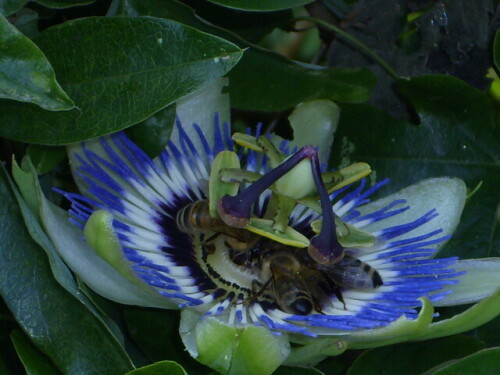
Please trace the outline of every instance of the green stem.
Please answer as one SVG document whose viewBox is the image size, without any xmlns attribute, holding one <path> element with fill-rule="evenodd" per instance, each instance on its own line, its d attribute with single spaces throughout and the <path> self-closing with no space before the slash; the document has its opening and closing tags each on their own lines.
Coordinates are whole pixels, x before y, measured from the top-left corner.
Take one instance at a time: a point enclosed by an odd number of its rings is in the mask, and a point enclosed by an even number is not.
<svg viewBox="0 0 500 375">
<path fill-rule="evenodd" d="M 340 28 L 330 23 L 320 19 L 313 17 L 303 16 L 305 17 L 297 17 L 293 19 L 296 21 L 301 21 L 299 20 L 308 21 L 320 25 L 334 32 L 341 37 L 354 45 L 375 61 L 391 75 L 395 79 L 399 79 L 400 77 L 392 67 L 371 49 L 366 45 L 358 39 L 354 37 Z"/>
</svg>

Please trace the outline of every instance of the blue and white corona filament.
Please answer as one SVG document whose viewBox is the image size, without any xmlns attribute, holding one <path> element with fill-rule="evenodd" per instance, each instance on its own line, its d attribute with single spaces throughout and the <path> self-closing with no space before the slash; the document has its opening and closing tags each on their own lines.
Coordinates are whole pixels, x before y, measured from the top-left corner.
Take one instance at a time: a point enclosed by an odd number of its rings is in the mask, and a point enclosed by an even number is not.
<svg viewBox="0 0 500 375">
<path fill-rule="evenodd" d="M 266 175 L 272 169 L 267 157 L 254 151 L 240 148 L 232 141 L 229 126 L 216 123 L 213 145 L 197 124 L 190 128 L 191 139 L 184 127 L 178 124 L 178 141 L 170 142 L 158 158 L 152 160 L 122 133 L 99 139 L 103 152 L 100 156 L 83 145 L 79 154 L 75 155 L 78 161 L 77 175 L 88 186 L 86 195 L 62 192 L 72 203 L 70 214 L 73 222 L 83 228 L 94 211 L 104 210 L 112 214 L 112 224 L 124 255 L 135 275 L 163 296 L 183 308 L 193 309 L 204 315 L 211 315 L 230 325 L 261 325 L 275 331 L 315 336 L 376 328 L 389 325 L 403 316 L 410 320 L 417 317 L 421 296 L 435 302 L 447 293 L 446 286 L 457 283 L 460 274 L 453 269 L 456 258 L 432 259 L 439 245 L 450 237 L 432 225 L 439 213 L 432 208 L 411 220 L 395 224 L 395 218 L 412 209 L 404 199 L 396 199 L 370 211 L 363 209 L 372 194 L 389 182 L 384 180 L 370 187 L 365 180 L 339 188 L 328 195 L 333 213 L 350 228 L 368 234 L 373 240 L 369 246 L 343 246 L 341 255 L 356 259 L 372 268 L 383 281 L 372 288 L 341 287 L 338 293 L 331 293 L 321 300 L 321 306 L 302 314 L 287 313 L 270 295 L 255 290 L 255 284 L 265 285 L 267 280 L 262 280 L 262 265 L 257 255 L 236 254 L 222 237 L 213 239 L 211 252 L 204 250 L 205 235 L 181 231 L 176 223 L 178 212 L 193 202 L 207 199 L 209 180 L 214 160 L 220 152 L 227 150 L 238 152 L 241 169 Z M 299 202 L 291 212 L 288 225 L 308 239 L 323 236 L 311 230 L 311 223 L 317 220 L 327 223 L 327 218 Z M 252 215 L 258 218 L 264 215 L 271 192 L 266 190 L 252 202 Z M 288 146 L 282 143 L 281 151 L 288 155 Z M 245 187 L 252 186 L 252 182 L 246 182 Z"/>
</svg>

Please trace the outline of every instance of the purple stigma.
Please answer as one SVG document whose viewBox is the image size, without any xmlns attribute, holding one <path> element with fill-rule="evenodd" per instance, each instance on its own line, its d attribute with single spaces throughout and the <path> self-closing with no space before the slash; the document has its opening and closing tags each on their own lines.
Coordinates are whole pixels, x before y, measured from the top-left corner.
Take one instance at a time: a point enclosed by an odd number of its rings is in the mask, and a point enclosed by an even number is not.
<svg viewBox="0 0 500 375">
<path fill-rule="evenodd" d="M 341 260 L 344 255 L 343 249 L 336 237 L 336 226 L 333 212 L 328 194 L 321 177 L 319 161 L 316 153 L 316 155 L 311 158 L 313 178 L 320 198 L 322 213 L 322 225 L 320 233 L 311 239 L 308 249 L 308 254 L 318 263 L 326 265 L 335 263 Z"/>
</svg>

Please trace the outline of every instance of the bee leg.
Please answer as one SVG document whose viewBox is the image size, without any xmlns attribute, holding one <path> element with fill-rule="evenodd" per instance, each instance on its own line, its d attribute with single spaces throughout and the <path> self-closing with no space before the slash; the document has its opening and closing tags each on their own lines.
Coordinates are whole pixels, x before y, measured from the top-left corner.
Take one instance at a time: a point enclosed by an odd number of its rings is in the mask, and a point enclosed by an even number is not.
<svg viewBox="0 0 500 375">
<path fill-rule="evenodd" d="M 347 310 L 345 302 L 342 294 L 340 290 L 338 289 L 336 289 L 334 293 L 335 293 L 335 295 L 338 299 L 343 305 L 344 310 Z"/>
<path fill-rule="evenodd" d="M 314 310 L 318 312 L 320 314 L 325 315 L 325 314 L 322 310 L 321 306 L 315 299 L 313 302 L 313 306 Z"/>
<path fill-rule="evenodd" d="M 215 242 L 220 234 L 221 233 L 215 233 L 215 234 L 211 236 L 202 242 L 201 246 L 202 250 L 204 253 L 209 255 L 214 253 L 216 249 Z"/>
</svg>

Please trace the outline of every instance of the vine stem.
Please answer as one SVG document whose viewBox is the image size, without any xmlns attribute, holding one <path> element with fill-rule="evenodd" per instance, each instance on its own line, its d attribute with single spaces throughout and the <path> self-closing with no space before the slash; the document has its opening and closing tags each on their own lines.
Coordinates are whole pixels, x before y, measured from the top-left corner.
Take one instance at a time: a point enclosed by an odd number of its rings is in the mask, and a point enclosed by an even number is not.
<svg viewBox="0 0 500 375">
<path fill-rule="evenodd" d="M 387 71 L 388 74 L 395 79 L 399 79 L 400 77 L 396 72 L 390 65 L 371 49 L 365 44 L 358 39 L 354 37 L 340 28 L 326 21 L 314 17 L 306 16 L 301 17 L 295 17 L 294 20 L 297 21 L 308 21 L 318 25 L 320 25 L 334 32 L 341 37 L 354 45 L 379 64 L 383 68 Z"/>
</svg>

